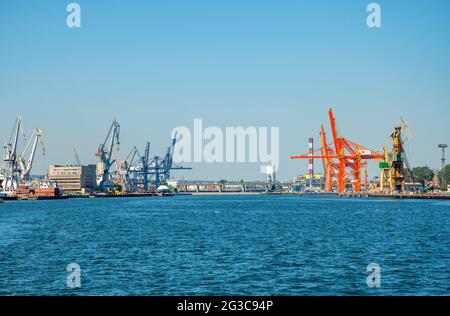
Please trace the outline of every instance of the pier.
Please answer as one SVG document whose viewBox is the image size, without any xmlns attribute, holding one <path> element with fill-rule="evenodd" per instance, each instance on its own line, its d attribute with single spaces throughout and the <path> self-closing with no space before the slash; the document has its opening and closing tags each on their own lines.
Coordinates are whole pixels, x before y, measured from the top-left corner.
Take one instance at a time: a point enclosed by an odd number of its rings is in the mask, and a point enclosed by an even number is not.
<svg viewBox="0 0 450 316">
<path fill-rule="evenodd" d="M 262 193 L 266 192 L 270 190 L 270 184 L 263 182 L 226 182 L 222 183 L 218 182 L 198 181 L 192 181 L 188 182 L 177 183 L 178 193 L 191 193 L 195 194 L 208 193 L 249 193 L 247 194 L 256 193 Z"/>
<path fill-rule="evenodd" d="M 349 193 L 339 194 L 339 197 L 348 198 L 373 198 L 396 199 L 412 199 L 433 200 L 450 200 L 450 195 L 440 194 L 393 194 L 371 193 L 367 193 L 361 192 L 363 193 Z"/>
</svg>

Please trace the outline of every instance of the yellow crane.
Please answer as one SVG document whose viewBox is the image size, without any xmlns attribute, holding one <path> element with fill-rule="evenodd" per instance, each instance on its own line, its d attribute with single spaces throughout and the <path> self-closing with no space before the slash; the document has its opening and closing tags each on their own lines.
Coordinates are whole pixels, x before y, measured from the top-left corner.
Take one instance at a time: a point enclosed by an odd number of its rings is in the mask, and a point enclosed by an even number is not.
<svg viewBox="0 0 450 316">
<path fill-rule="evenodd" d="M 400 118 L 389 138 L 392 142 L 392 148 L 389 153 L 387 144 L 383 147 L 384 159 L 379 165 L 381 170 L 380 183 L 380 191 L 384 193 L 395 193 L 406 191 L 406 180 L 408 176 L 414 181 L 413 177 L 410 173 L 409 165 L 405 149 L 405 144 L 407 140 L 412 138 L 408 125 L 402 118 Z"/>
</svg>

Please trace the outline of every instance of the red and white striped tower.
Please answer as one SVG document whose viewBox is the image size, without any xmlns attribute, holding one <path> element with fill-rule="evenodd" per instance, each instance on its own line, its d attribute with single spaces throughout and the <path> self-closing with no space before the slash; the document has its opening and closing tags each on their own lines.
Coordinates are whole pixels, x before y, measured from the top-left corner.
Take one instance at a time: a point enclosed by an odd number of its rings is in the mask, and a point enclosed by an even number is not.
<svg viewBox="0 0 450 316">
<path fill-rule="evenodd" d="M 314 159 L 310 158 L 308 168 L 310 180 L 310 189 L 312 189 L 313 185 L 312 183 L 314 175 Z M 308 141 L 308 154 L 311 158 L 314 154 L 314 140 L 311 136 Z"/>
</svg>

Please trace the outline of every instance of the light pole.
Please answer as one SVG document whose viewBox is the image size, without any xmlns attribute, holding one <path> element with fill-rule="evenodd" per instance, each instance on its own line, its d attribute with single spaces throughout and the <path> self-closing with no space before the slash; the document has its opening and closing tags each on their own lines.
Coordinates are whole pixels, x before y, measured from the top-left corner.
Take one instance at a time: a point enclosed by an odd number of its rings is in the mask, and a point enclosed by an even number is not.
<svg viewBox="0 0 450 316">
<path fill-rule="evenodd" d="M 437 147 L 442 149 L 442 156 L 441 160 L 442 164 L 441 169 L 441 180 L 442 188 L 443 186 L 446 190 L 446 177 L 445 170 L 446 162 L 445 151 L 448 146 L 447 144 L 439 144 Z"/>
</svg>

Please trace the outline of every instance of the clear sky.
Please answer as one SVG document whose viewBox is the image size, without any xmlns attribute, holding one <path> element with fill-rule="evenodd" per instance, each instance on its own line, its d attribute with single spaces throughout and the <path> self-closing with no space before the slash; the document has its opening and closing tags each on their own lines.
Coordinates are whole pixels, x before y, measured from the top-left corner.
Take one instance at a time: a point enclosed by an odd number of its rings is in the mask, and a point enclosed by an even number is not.
<svg viewBox="0 0 450 316">
<path fill-rule="evenodd" d="M 194 118 L 202 118 L 206 126 L 279 126 L 281 138 L 279 178 L 284 179 L 306 172 L 306 161 L 290 161 L 289 155 L 307 152 L 307 138 L 314 135 L 317 143 L 320 124 L 327 122 L 327 108 L 333 106 L 341 133 L 350 139 L 373 149 L 383 146 L 393 126 L 401 115 L 408 122 L 414 138 L 409 148 L 411 164 L 439 167 L 440 153 L 436 144 L 450 141 L 450 2 L 446 0 L 410 0 L 378 1 L 382 10 L 382 28 L 371 29 L 366 26 L 366 5 L 372 1 L 262 0 L 174 0 L 144 1 L 80 0 L 82 28 L 70 30 L 66 25 L 66 5 L 72 1 L 44 1 L 0 0 L 0 138 L 3 144 L 9 137 L 16 111 L 21 113 L 28 132 L 36 125 L 44 129 L 47 151 L 45 158 L 38 156 L 34 174 L 44 174 L 49 163 L 74 163 L 72 148 L 77 147 L 82 163 L 96 163 L 94 153 L 104 138 L 113 117 L 118 119 L 122 127 L 121 157 L 126 157 L 133 144 L 143 148 L 146 141 L 151 140 L 153 155 L 165 151 L 172 129 L 177 126 L 192 127 Z M 193 170 L 178 175 L 193 179 L 261 179 L 259 164 L 192 164 Z"/>
</svg>

